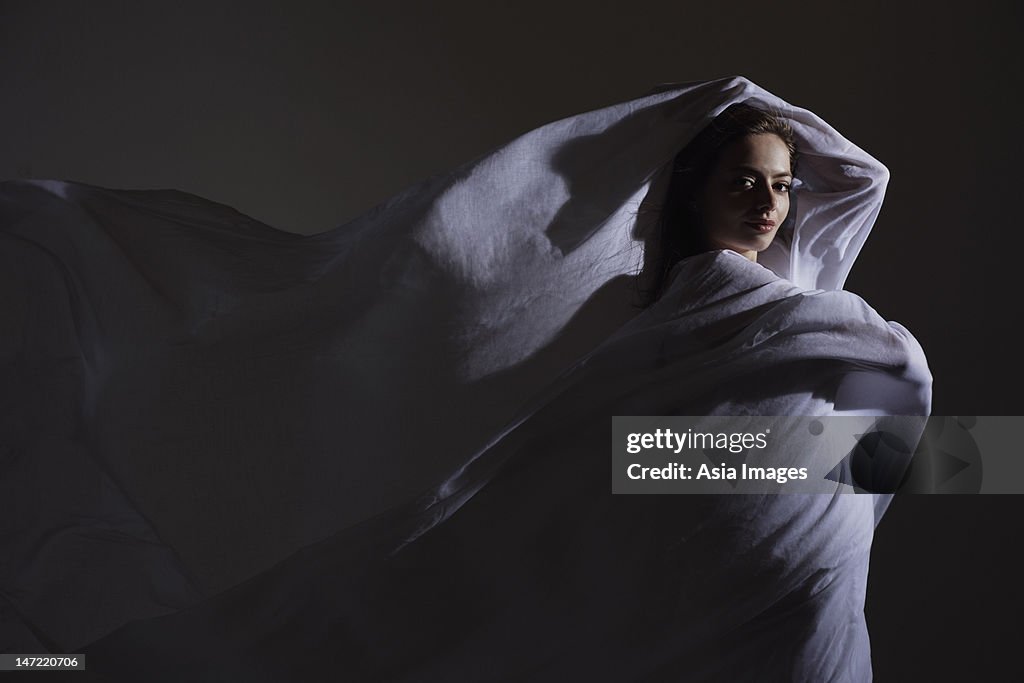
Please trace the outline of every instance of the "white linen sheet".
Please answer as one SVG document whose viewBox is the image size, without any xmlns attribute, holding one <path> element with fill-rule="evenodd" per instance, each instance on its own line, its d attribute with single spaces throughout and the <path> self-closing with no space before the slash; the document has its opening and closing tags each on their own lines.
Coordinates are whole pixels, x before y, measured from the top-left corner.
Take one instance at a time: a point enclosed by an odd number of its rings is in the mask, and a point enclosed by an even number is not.
<svg viewBox="0 0 1024 683">
<path fill-rule="evenodd" d="M 862 605 L 876 504 L 873 496 L 611 496 L 607 461 L 611 416 L 616 414 L 827 415 L 843 410 L 924 416 L 929 410 L 930 377 L 921 349 L 903 327 L 883 320 L 842 285 L 878 213 L 887 177 L 886 169 L 815 116 L 739 78 L 666 87 L 659 93 L 543 126 L 465 166 L 411 188 L 349 224 L 309 238 L 283 233 L 209 201 L 174 191 L 118 191 L 59 181 L 10 182 L 0 186 L 3 404 L 1 492 L 13 514 L 4 518 L 2 643 L 6 651 L 87 651 L 91 667 L 130 680 L 219 680 L 244 673 L 252 680 L 301 680 L 328 665 L 351 680 L 712 680 L 868 680 L 871 668 Z M 643 313 L 634 308 L 634 283 L 670 159 L 716 113 L 741 100 L 772 109 L 792 122 L 800 150 L 794 215 L 757 265 L 729 252 L 710 252 L 679 264 L 669 293 Z"/>
</svg>

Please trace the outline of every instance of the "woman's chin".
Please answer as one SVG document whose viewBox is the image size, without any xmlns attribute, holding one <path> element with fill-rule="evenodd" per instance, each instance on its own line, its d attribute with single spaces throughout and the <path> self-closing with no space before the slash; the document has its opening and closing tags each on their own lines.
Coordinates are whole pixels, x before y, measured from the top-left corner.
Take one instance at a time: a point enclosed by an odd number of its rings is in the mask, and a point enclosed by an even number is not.
<svg viewBox="0 0 1024 683">
<path fill-rule="evenodd" d="M 733 251 L 750 258 L 754 255 L 767 249 L 771 244 L 774 238 L 775 232 L 773 232 L 753 239 L 749 238 L 741 240 L 736 240 L 726 244 L 719 244 L 714 248 L 723 249 L 727 249 Z"/>
</svg>

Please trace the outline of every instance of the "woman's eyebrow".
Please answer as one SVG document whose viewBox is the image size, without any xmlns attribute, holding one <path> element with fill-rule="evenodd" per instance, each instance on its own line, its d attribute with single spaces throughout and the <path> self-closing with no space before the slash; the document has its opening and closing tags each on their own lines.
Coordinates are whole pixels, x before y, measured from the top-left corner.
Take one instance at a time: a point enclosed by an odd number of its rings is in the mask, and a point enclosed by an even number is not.
<svg viewBox="0 0 1024 683">
<path fill-rule="evenodd" d="M 758 175 L 763 175 L 761 170 L 751 166 L 745 165 L 739 165 L 733 168 L 733 171 L 746 171 Z M 772 177 L 781 177 L 786 176 L 791 177 L 792 175 L 791 171 L 787 170 L 777 170 L 769 176 Z"/>
</svg>

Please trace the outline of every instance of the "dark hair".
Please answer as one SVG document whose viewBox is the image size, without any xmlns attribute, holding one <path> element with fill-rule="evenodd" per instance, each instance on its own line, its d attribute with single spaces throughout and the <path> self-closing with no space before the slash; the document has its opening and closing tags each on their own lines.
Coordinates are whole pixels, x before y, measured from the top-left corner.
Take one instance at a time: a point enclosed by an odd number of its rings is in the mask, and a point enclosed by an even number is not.
<svg viewBox="0 0 1024 683">
<path fill-rule="evenodd" d="M 731 143 L 747 135 L 773 134 L 781 138 L 789 150 L 791 171 L 795 173 L 797 151 L 793 129 L 785 119 L 743 103 L 730 106 L 721 113 L 675 156 L 672 167 L 665 199 L 657 222 L 655 252 L 650 288 L 645 293 L 645 305 L 650 305 L 660 297 L 669 284 L 668 276 L 673 267 L 682 259 L 710 250 L 705 233 L 697 212 L 698 197 L 722 152 Z"/>
</svg>

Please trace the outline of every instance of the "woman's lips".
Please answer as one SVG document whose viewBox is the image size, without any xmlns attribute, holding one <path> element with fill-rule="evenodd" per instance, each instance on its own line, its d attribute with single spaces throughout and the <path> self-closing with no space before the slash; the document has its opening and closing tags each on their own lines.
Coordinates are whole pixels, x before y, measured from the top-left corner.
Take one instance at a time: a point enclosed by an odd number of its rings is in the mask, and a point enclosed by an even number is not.
<svg viewBox="0 0 1024 683">
<path fill-rule="evenodd" d="M 776 225 L 774 221 L 747 221 L 746 224 L 750 226 L 758 232 L 763 233 L 770 232 Z"/>
</svg>

